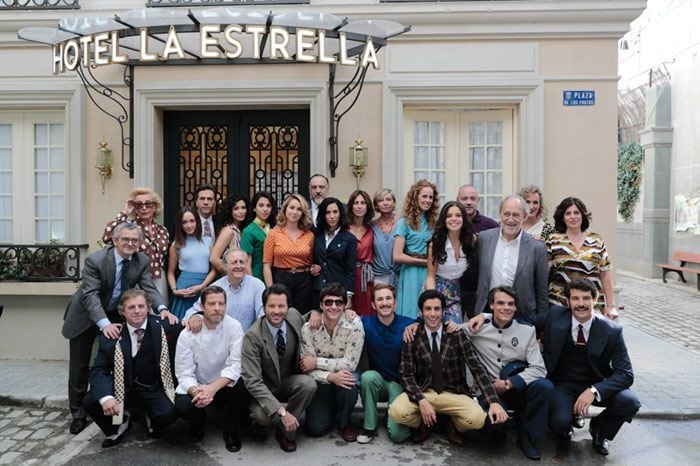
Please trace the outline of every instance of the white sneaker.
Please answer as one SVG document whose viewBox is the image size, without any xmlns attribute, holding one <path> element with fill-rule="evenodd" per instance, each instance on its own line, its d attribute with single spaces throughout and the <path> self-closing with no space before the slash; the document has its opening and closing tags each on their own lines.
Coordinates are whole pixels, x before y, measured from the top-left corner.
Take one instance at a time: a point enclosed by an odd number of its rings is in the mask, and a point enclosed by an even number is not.
<svg viewBox="0 0 700 466">
<path fill-rule="evenodd" d="M 376 430 L 371 430 L 363 429 L 360 433 L 357 438 L 357 442 L 361 444 L 366 444 L 371 442 L 372 440 L 376 435 Z"/>
</svg>

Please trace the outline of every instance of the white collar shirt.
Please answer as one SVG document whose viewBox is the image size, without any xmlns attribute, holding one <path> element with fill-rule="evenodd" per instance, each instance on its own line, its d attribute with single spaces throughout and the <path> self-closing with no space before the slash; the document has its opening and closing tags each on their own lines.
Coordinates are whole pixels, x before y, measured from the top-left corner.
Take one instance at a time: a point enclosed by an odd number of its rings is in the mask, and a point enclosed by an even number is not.
<svg viewBox="0 0 700 466">
<path fill-rule="evenodd" d="M 491 274 L 490 289 L 499 286 L 513 286 L 513 284 L 517 268 L 520 248 L 523 233 L 522 228 L 517 237 L 511 241 L 506 240 L 500 230 L 493 258 Z"/>
<path fill-rule="evenodd" d="M 426 326 L 424 326 L 429 342 L 432 352 L 433 340 L 432 333 L 437 332 L 436 339 L 438 346 L 438 351 L 441 346 L 442 334 L 442 326 L 441 326 L 436 330 L 435 331 L 431 330 Z"/>
<path fill-rule="evenodd" d="M 576 343 L 578 338 L 578 334 L 579 324 L 583 326 L 583 332 L 585 341 L 588 342 L 589 337 L 593 319 L 593 316 L 585 322 L 580 322 L 572 316 L 571 321 L 571 332 L 574 343 Z"/>
<path fill-rule="evenodd" d="M 129 333 L 131 344 L 131 358 L 135 357 L 138 351 L 137 340 L 136 329 L 144 329 L 144 337 L 147 326 L 148 319 L 146 318 L 141 326 L 137 328 L 132 326 L 127 323 L 127 328 Z"/>
</svg>

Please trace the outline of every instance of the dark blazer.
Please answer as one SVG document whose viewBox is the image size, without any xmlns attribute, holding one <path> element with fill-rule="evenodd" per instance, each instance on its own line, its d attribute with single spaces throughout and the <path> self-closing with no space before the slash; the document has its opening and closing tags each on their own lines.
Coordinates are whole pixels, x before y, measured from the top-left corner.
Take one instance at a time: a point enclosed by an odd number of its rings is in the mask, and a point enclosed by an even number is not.
<svg viewBox="0 0 700 466">
<path fill-rule="evenodd" d="M 517 293 L 519 317 L 528 318 L 545 311 L 549 308 L 548 297 L 548 281 L 547 252 L 543 243 L 534 239 L 523 230 L 513 287 Z M 474 313 L 478 314 L 484 311 L 489 296 L 493 261 L 501 229 L 495 228 L 480 233 L 477 240 L 477 251 L 479 259 L 479 272 Z"/>
<path fill-rule="evenodd" d="M 272 393 L 278 390 L 282 384 L 278 356 L 275 342 L 266 323 L 266 317 L 264 316 L 255 321 L 245 334 L 242 349 L 242 376 L 246 390 L 258 403 L 267 414 L 271 415 L 279 409 L 282 405 Z M 299 361 L 301 342 L 301 330 L 304 320 L 300 313 L 295 308 L 289 308 L 286 320 L 288 334 L 293 331 L 297 339 L 294 361 Z"/>
<path fill-rule="evenodd" d="M 470 370 L 489 403 L 498 402 L 498 396 L 491 383 L 490 376 L 479 360 L 471 344 L 463 331 L 448 333 L 443 325 L 440 355 L 442 366 L 444 388 L 454 393 L 464 394 L 468 393 L 466 378 L 466 369 Z M 401 384 L 411 400 L 416 402 L 425 397 L 421 393 L 432 387 L 432 359 L 429 338 L 423 324 L 419 325 L 412 342 L 403 343 L 399 368 L 401 379 Z"/>
<path fill-rule="evenodd" d="M 622 334 L 622 327 L 606 318 L 594 315 L 586 347 L 589 364 L 600 380 L 593 384 L 598 391 L 603 402 L 621 390 L 627 389 L 633 384 L 634 376 L 632 366 Z M 538 332 L 542 332 L 544 347 L 543 355 L 547 369 L 550 374 L 554 371 L 559 361 L 566 338 L 567 332 L 571 332 L 571 322 L 572 314 L 571 309 L 553 305 L 546 313 L 538 315 L 534 321 Z"/>
<path fill-rule="evenodd" d="M 114 245 L 89 255 L 85 260 L 81 283 L 77 292 L 71 297 L 65 312 L 62 333 L 65 338 L 73 338 L 81 334 L 100 320 L 107 317 L 106 310 L 115 286 L 116 274 L 116 266 L 114 254 Z M 165 304 L 148 271 L 148 259 L 145 254 L 138 252 L 132 254 L 128 278 L 130 288 L 137 286 L 146 292 L 147 296 L 154 308 Z"/>
<path fill-rule="evenodd" d="M 353 234 L 346 230 L 340 230 L 326 248 L 325 242 L 325 232 L 315 232 L 315 236 L 313 252 L 313 263 L 321 266 L 321 271 L 318 276 L 313 277 L 313 290 L 321 290 L 326 284 L 335 282 L 343 284 L 347 291 L 354 292 L 355 282 L 355 272 L 357 259 L 357 239 Z"/>
<path fill-rule="evenodd" d="M 128 333 L 128 327 L 124 323 L 119 340 L 110 339 L 100 334 L 98 354 L 90 371 L 90 387 L 94 400 L 98 400 L 105 396 L 114 395 L 114 356 L 116 344 L 120 344 L 124 358 L 124 367 L 125 375 L 124 380 L 125 392 L 129 392 L 133 384 L 133 371 L 131 353 L 131 339 Z M 175 340 L 172 336 L 179 326 L 169 326 L 167 320 L 163 321 L 155 316 L 149 314 L 147 329 L 152 338 L 155 361 L 158 367 L 162 344 L 161 329 L 165 330 L 168 341 L 168 349 L 172 362 Z M 160 371 L 157 378 L 160 382 Z"/>
</svg>

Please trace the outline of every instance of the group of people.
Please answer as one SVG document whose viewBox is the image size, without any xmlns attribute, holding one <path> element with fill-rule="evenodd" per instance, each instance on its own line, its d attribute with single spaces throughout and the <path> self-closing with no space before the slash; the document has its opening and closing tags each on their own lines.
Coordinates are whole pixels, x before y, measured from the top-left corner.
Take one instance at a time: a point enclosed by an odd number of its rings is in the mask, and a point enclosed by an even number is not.
<svg viewBox="0 0 700 466">
<path fill-rule="evenodd" d="M 601 236 L 588 231 L 590 215 L 581 199 L 567 197 L 556 208 L 553 228 L 547 220 L 540 189 L 532 185 L 501 201 L 498 223 L 478 212 L 479 195 L 474 185 L 461 186 L 456 199 L 440 207 L 436 186 L 424 179 L 414 184 L 405 197 L 402 216 L 396 215 L 396 195 L 386 188 L 372 196 L 361 190 L 353 191 L 346 204 L 329 195 L 328 179 L 316 174 L 309 181 L 310 201 L 295 193 L 285 198 L 277 215 L 275 199 L 269 193 L 257 192 L 251 201 L 234 195 L 218 206 L 218 221 L 214 221 L 216 191 L 210 184 L 197 187 L 194 205 L 179 209 L 171 244 L 168 230 L 155 222 L 163 201 L 149 189 L 135 189 L 116 218 L 106 226 L 103 241 L 112 245 L 87 257 L 80 288 L 69 301 L 62 334 L 70 340 L 69 400 L 72 416 L 71 433 L 81 432 L 90 416 L 105 434 L 104 448 L 120 443 L 131 424 L 127 411 L 134 406 L 145 411 L 149 435 L 156 437 L 179 416 L 189 422 L 191 442 L 202 440 L 208 406 L 222 404 L 226 419 L 223 436 L 228 451 L 241 449 L 239 429 L 249 419 L 253 440 L 264 441 L 270 425 L 275 424 L 275 438 L 284 451 L 296 450 L 296 431 L 303 424 L 307 436 L 324 436 L 337 424 L 346 442 L 370 443 L 378 427 L 377 401 L 389 402 L 387 429 L 391 441 L 424 441 L 433 425 L 441 424 L 450 442 L 461 446 L 465 430 L 483 430 L 491 440 L 503 441 L 506 421 L 513 416 L 518 426 L 517 444 L 529 459 L 541 458 L 536 442 L 551 428 L 563 449 L 571 439 L 571 429 L 594 403 L 608 408 L 589 423 L 594 449 L 603 455 L 624 421 L 630 421 L 640 405 L 630 388 L 633 376 L 614 305 L 609 261 Z M 360 432 L 349 419 L 360 396 L 366 414 Z M 99 332 L 99 353 L 88 373 L 91 349 Z M 168 306 L 158 285 L 167 283 L 172 298 Z M 592 314 L 596 307 L 604 317 Z"/>
</svg>

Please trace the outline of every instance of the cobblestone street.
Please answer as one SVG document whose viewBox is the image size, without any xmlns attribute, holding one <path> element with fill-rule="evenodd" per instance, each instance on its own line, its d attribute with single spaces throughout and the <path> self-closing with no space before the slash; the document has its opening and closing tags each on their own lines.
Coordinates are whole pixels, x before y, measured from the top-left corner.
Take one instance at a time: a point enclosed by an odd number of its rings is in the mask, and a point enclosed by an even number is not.
<svg viewBox="0 0 700 466">
<path fill-rule="evenodd" d="M 48 458 L 72 440 L 72 435 L 67 431 L 70 419 L 67 410 L 57 409 L 41 409 L 0 406 L 0 464 L 47 464 Z"/>
</svg>

